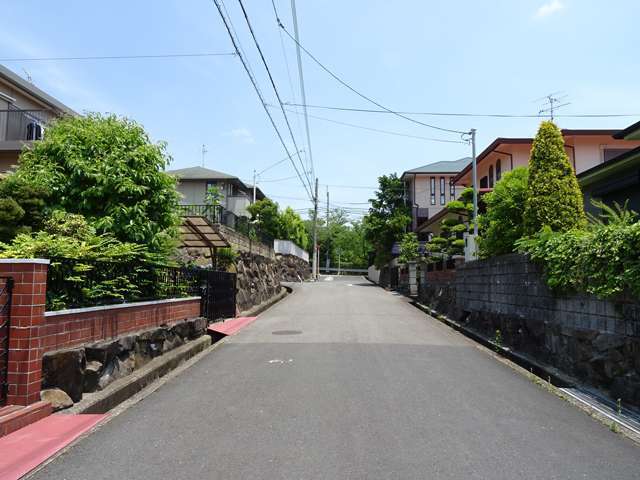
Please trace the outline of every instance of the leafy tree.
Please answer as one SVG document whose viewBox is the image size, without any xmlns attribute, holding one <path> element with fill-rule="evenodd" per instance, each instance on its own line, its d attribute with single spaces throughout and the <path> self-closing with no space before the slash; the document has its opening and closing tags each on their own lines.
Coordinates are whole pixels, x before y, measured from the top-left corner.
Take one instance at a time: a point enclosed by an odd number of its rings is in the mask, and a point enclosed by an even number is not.
<svg viewBox="0 0 640 480">
<path fill-rule="evenodd" d="M 279 236 L 281 223 L 278 204 L 267 198 L 259 200 L 247 207 L 247 209 L 251 215 L 251 222 L 255 225 L 262 231 L 271 237 L 276 238 Z"/>
<path fill-rule="evenodd" d="M 497 182 L 493 191 L 484 195 L 483 199 L 486 205 L 486 213 L 480 217 L 480 226 L 483 233 L 479 240 L 480 255 L 485 258 L 514 252 L 516 241 L 524 235 L 524 222 L 523 218 L 526 199 L 529 173 L 527 167 L 519 167 L 507 173 Z"/>
<path fill-rule="evenodd" d="M 403 235 L 402 240 L 400 244 L 400 254 L 399 258 L 400 262 L 404 263 L 416 261 L 420 258 L 419 248 L 420 246 L 416 233 L 407 233 Z"/>
<path fill-rule="evenodd" d="M 206 205 L 214 207 L 219 206 L 223 198 L 223 195 L 219 187 L 214 185 L 210 185 L 207 189 L 204 200 Z"/>
<path fill-rule="evenodd" d="M 173 253 L 179 220 L 177 209 L 179 196 L 175 187 L 175 179 L 163 171 L 170 160 L 164 143 L 153 144 L 142 127 L 133 121 L 111 115 L 90 114 L 83 117 L 69 117 L 58 120 L 47 129 L 44 139 L 22 153 L 19 167 L 15 174 L 17 179 L 46 190 L 51 208 L 83 215 L 98 234 L 112 234 L 117 240 L 144 245 L 151 252 L 166 257 Z"/>
<path fill-rule="evenodd" d="M 302 248 L 307 248 L 308 242 L 304 221 L 294 210 L 288 207 L 281 213 L 278 204 L 267 198 L 255 202 L 255 203 L 246 208 L 251 215 L 251 222 L 263 232 L 275 239 L 291 240 Z"/>
<path fill-rule="evenodd" d="M 379 188 L 375 194 L 376 198 L 370 199 L 371 206 L 368 214 L 363 221 L 366 233 L 366 238 L 373 247 L 375 252 L 375 266 L 380 268 L 391 260 L 391 249 L 394 243 L 400 240 L 411 220 L 409 207 L 405 204 L 404 193 L 404 188 L 401 180 L 394 174 L 379 176 Z"/>
<path fill-rule="evenodd" d="M 544 121 L 541 125 L 533 142 L 529 164 L 529 175 L 527 195 L 524 214 L 525 232 L 530 235 L 534 234 L 546 226 L 553 231 L 566 231 L 576 227 L 585 226 L 586 220 L 583 205 L 583 198 L 575 175 L 564 148 L 564 141 L 561 133 L 557 126 L 551 121 Z"/>
<path fill-rule="evenodd" d="M 308 246 L 308 238 L 306 232 L 305 225 L 301 217 L 291 207 L 287 207 L 280 215 L 280 228 L 279 237 L 290 240 L 305 250 Z"/>
</svg>

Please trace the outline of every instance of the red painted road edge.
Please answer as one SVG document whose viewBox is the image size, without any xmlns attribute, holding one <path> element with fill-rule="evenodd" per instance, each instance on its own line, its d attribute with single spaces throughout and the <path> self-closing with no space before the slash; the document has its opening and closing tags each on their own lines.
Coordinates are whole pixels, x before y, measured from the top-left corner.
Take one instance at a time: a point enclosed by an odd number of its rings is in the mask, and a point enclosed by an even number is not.
<svg viewBox="0 0 640 480">
<path fill-rule="evenodd" d="M 3 437 L 0 440 L 0 480 L 17 480 L 28 473 L 83 434 L 94 428 L 107 414 L 88 414 L 76 415 L 54 414 Z"/>
<path fill-rule="evenodd" d="M 238 317 L 236 318 L 230 319 L 223 322 L 217 322 L 212 324 L 208 327 L 208 331 L 226 336 L 233 335 L 257 319 L 257 317 Z"/>
</svg>

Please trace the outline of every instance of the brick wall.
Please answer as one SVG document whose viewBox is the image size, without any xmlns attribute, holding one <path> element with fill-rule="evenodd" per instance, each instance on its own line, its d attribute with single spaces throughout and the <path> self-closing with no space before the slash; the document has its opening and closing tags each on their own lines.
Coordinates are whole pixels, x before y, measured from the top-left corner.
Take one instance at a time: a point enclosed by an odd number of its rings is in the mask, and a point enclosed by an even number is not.
<svg viewBox="0 0 640 480">
<path fill-rule="evenodd" d="M 9 347 L 7 380 L 8 384 L 7 404 L 22 405 L 27 405 L 40 401 L 41 368 L 43 349 L 40 339 L 41 329 L 44 321 L 48 260 L 10 260 L 0 259 L 0 276 L 11 277 L 14 282 L 13 293 L 10 314 Z"/>
<path fill-rule="evenodd" d="M 456 270 L 452 269 L 447 270 L 435 270 L 426 272 L 426 279 L 428 283 L 434 283 L 449 282 L 453 281 L 456 277 Z"/>
<path fill-rule="evenodd" d="M 194 297 L 187 299 L 174 299 L 132 303 L 130 304 L 84 308 L 52 312 L 46 312 L 40 334 L 43 351 L 46 352 L 117 337 L 128 333 L 166 324 L 170 325 L 179 321 L 200 316 L 200 297 Z"/>
<path fill-rule="evenodd" d="M 48 260 L 38 259 L 0 259 L 0 277 L 12 277 L 14 283 L 10 315 L 7 381 L 8 385 L 6 403 L 16 405 L 30 405 L 39 401 L 42 381 L 42 359 L 45 352 L 74 346 L 119 336 L 123 334 L 166 324 L 172 324 L 186 319 L 200 316 L 200 297 L 195 297 L 87 308 L 45 313 Z"/>
</svg>

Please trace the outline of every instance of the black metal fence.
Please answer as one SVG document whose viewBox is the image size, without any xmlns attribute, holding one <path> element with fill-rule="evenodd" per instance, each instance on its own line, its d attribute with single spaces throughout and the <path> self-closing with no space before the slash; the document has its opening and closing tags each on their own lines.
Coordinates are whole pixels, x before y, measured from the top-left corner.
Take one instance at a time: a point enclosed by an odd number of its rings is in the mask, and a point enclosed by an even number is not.
<svg viewBox="0 0 640 480">
<path fill-rule="evenodd" d="M 13 279 L 6 277 L 0 277 L 0 406 L 6 404 L 8 384 L 8 364 L 9 344 L 10 322 L 10 316 L 12 292 Z"/>
<path fill-rule="evenodd" d="M 165 266 L 141 262 L 114 262 L 60 258 L 52 258 L 50 262 L 47 284 L 47 311 L 64 309 L 124 303 L 139 301 L 198 296 L 202 297 L 202 314 L 211 321 L 235 316 L 236 275 L 233 273 L 203 269 Z"/>
<path fill-rule="evenodd" d="M 204 217 L 212 223 L 223 223 L 223 219 L 225 211 L 223 207 L 219 205 L 192 204 L 190 205 L 180 205 L 179 207 L 181 216 L 197 216 Z"/>
</svg>

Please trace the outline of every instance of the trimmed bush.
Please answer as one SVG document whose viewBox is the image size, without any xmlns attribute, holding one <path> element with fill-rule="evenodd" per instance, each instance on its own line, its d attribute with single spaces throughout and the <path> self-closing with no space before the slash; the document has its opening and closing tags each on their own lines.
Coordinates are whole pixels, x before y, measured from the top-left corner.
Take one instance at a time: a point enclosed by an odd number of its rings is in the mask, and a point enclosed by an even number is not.
<svg viewBox="0 0 640 480">
<path fill-rule="evenodd" d="M 586 219 L 583 206 L 583 198 L 576 177 L 564 148 L 564 141 L 561 133 L 557 126 L 551 121 L 544 121 L 541 125 L 533 142 L 529 164 L 529 177 L 527 195 L 524 214 L 525 233 L 532 235 L 546 227 L 553 231 L 565 231 L 586 225 Z"/>
</svg>

